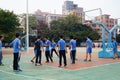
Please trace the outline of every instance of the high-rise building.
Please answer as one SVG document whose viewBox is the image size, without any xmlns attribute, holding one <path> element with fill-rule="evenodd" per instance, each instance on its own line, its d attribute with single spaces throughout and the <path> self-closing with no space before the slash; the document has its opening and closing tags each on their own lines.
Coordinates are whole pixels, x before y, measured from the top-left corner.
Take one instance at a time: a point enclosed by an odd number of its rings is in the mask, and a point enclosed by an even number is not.
<svg viewBox="0 0 120 80">
<path fill-rule="evenodd" d="M 85 18 L 82 16 L 84 16 L 83 13 L 83 8 L 82 7 L 78 7 L 78 5 L 73 3 L 73 1 L 65 1 L 62 7 L 62 14 L 65 15 L 72 14 L 76 16 L 80 17 L 80 21 L 81 23 L 84 22 Z"/>
<path fill-rule="evenodd" d="M 68 14 L 73 10 L 78 10 L 83 11 L 83 9 L 84 8 L 78 7 L 78 5 L 73 3 L 73 1 L 65 1 L 62 7 L 62 14 L 67 15 Z"/>
</svg>

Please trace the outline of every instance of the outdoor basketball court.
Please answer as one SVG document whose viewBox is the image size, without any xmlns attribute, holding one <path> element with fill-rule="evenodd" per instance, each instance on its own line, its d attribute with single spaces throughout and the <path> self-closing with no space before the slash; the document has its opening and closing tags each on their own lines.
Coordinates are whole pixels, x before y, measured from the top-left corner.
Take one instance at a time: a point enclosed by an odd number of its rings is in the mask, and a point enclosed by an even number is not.
<svg viewBox="0 0 120 80">
<path fill-rule="evenodd" d="M 66 68 L 63 67 L 59 68 L 58 65 L 58 56 L 57 58 L 56 54 L 53 54 L 54 58 L 53 56 L 54 63 L 45 63 L 45 56 L 43 52 L 42 57 L 42 66 L 36 66 L 32 63 L 29 61 L 32 59 L 33 55 L 33 48 L 30 48 L 29 53 L 23 52 L 22 53 L 20 64 L 21 68 L 24 71 L 20 72 L 14 72 L 12 68 L 13 56 L 12 51 L 13 50 L 9 48 L 7 49 L 3 49 L 3 57 L 4 55 L 3 64 L 4 62 L 5 66 L 0 66 L 0 80 L 119 80 L 120 78 L 120 59 L 114 59 L 116 60 L 110 59 L 108 59 L 98 58 L 98 52 L 102 49 L 100 48 L 93 48 L 92 59 L 92 61 L 90 62 L 85 62 L 83 61 L 85 57 L 86 48 L 85 48 L 79 47 L 81 48 L 77 48 L 77 59 L 76 64 L 71 64 L 71 62 L 70 57 L 68 52 L 67 55 L 67 60 L 68 64 Z"/>
</svg>

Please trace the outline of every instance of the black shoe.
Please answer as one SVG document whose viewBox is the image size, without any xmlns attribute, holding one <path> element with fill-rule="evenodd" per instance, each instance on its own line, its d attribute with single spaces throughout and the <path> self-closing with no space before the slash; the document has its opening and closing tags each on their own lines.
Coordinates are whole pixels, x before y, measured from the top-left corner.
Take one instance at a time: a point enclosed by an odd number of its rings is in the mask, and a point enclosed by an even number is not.
<svg viewBox="0 0 120 80">
<path fill-rule="evenodd" d="M 46 61 L 46 63 L 49 63 L 49 61 Z"/>
<path fill-rule="evenodd" d="M 114 60 L 116 59 L 114 58 L 113 58 Z"/>
<path fill-rule="evenodd" d="M 87 60 L 90 62 L 91 62 L 91 59 Z"/>
<path fill-rule="evenodd" d="M 0 64 L 0 66 L 4 66 L 4 64 Z"/>
<path fill-rule="evenodd" d="M 19 69 L 17 70 L 21 71 L 23 70 Z"/>
<path fill-rule="evenodd" d="M 61 67 L 61 65 L 57 66 L 60 67 Z"/>
<path fill-rule="evenodd" d="M 38 64 L 43 65 L 41 63 Z"/>
<path fill-rule="evenodd" d="M 70 63 L 73 64 L 75 64 L 75 62 Z"/>
<path fill-rule="evenodd" d="M 76 58 L 75 60 L 77 61 L 79 59 Z"/>
<path fill-rule="evenodd" d="M 37 66 L 37 63 L 35 63 L 35 66 Z"/>
<path fill-rule="evenodd" d="M 88 59 L 84 59 L 85 63 L 87 60 Z"/>
<path fill-rule="evenodd" d="M 17 72 L 21 72 L 23 70 L 19 69 L 15 69 L 12 71 Z"/>
<path fill-rule="evenodd" d="M 120 57 L 118 56 L 117 58 L 119 59 Z"/>
<path fill-rule="evenodd" d="M 35 63 L 33 62 L 35 61 L 31 60 L 32 63 Z"/>
<path fill-rule="evenodd" d="M 65 68 L 67 65 L 64 65 Z"/>
</svg>

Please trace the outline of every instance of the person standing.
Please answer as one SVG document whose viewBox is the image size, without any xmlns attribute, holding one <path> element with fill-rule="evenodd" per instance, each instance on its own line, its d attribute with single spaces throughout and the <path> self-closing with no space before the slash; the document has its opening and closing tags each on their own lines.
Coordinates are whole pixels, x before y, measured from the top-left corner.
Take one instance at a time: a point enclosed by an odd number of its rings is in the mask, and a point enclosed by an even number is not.
<svg viewBox="0 0 120 80">
<path fill-rule="evenodd" d="M 71 60 L 72 58 L 72 64 L 75 64 L 75 60 L 76 56 L 75 58 L 76 54 L 76 42 L 73 38 L 73 36 L 70 36 L 70 40 L 71 39 L 69 43 L 71 45 L 69 45 Z"/>
<path fill-rule="evenodd" d="M 49 59 L 50 59 L 52 63 L 53 61 L 53 60 L 50 54 L 50 48 L 51 44 L 50 39 L 49 41 L 47 37 L 44 38 L 45 42 L 45 45 L 44 46 L 46 47 L 45 52 L 46 59 L 46 63 L 49 63 Z"/>
<path fill-rule="evenodd" d="M 36 52 L 37 50 L 36 56 L 35 65 L 36 67 L 38 62 L 40 65 L 42 65 L 41 60 L 42 54 L 42 50 L 44 53 L 44 50 L 43 41 L 42 41 L 40 36 L 38 36 L 36 41 L 35 42 Z"/>
<path fill-rule="evenodd" d="M 16 33 L 16 38 L 12 41 L 13 49 L 13 56 L 14 54 L 13 61 L 13 70 L 18 71 L 22 71 L 20 68 L 19 64 L 18 63 L 20 59 L 20 51 L 21 45 L 20 38 L 20 34 L 18 33 Z"/>
<path fill-rule="evenodd" d="M 51 47 L 51 57 L 53 57 L 53 50 L 55 52 L 58 57 L 59 57 L 59 56 L 56 50 L 56 45 L 57 45 L 54 40 L 52 40 Z"/>
<path fill-rule="evenodd" d="M 3 57 L 2 54 L 2 44 L 3 36 L 0 36 L 0 66 L 4 66 L 4 64 L 2 62 Z"/>
<path fill-rule="evenodd" d="M 92 49 L 92 41 L 89 36 L 85 37 L 87 38 L 86 43 L 86 59 L 83 61 L 87 61 L 88 57 L 89 55 L 89 60 L 88 61 L 91 61 L 91 57 Z"/>
<path fill-rule="evenodd" d="M 63 39 L 63 36 L 60 36 L 60 40 L 58 41 L 58 45 L 59 57 L 59 66 L 57 67 L 61 67 L 62 65 L 62 56 L 64 60 L 64 67 L 66 67 L 67 66 L 66 53 L 67 52 L 66 43 Z"/>
<path fill-rule="evenodd" d="M 31 61 L 33 64 L 34 62 L 35 57 L 36 59 L 37 50 L 36 46 L 37 48 L 36 44 L 37 38 L 35 39 L 34 48 L 34 56 Z"/>
<path fill-rule="evenodd" d="M 115 57 L 119 58 L 117 51 L 117 43 L 115 39 L 116 38 L 112 38 L 113 51 L 114 53 L 113 59 L 117 58 Z"/>
</svg>

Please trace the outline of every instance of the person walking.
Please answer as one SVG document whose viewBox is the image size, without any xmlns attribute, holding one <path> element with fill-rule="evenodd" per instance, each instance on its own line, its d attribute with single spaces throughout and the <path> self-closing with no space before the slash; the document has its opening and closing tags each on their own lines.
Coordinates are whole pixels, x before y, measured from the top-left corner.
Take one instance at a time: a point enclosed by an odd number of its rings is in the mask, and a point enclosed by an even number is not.
<svg viewBox="0 0 120 80">
<path fill-rule="evenodd" d="M 57 54 L 56 47 L 57 45 L 54 40 L 52 40 L 51 47 L 51 57 L 53 57 L 53 50 L 55 52 L 58 57 L 59 57 L 58 52 Z"/>
<path fill-rule="evenodd" d="M 34 48 L 34 56 L 31 60 L 32 63 L 34 63 L 34 60 L 36 57 L 37 52 L 37 48 L 36 43 L 37 39 L 35 39 Z"/>
</svg>

